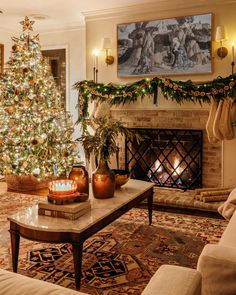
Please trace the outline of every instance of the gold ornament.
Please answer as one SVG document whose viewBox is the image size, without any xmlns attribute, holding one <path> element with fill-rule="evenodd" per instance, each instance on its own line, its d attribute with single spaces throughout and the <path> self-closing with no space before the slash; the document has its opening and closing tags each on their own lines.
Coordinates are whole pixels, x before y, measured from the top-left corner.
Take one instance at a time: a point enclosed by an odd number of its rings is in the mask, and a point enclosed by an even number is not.
<svg viewBox="0 0 236 295">
<path fill-rule="evenodd" d="M 34 21 L 30 21 L 28 17 L 26 16 L 24 20 L 19 23 L 23 26 L 23 31 L 29 30 L 33 31 L 32 25 L 34 24 Z"/>
<path fill-rule="evenodd" d="M 38 138 L 38 142 L 41 144 L 45 142 L 45 139 L 43 138 Z"/>
<path fill-rule="evenodd" d="M 24 73 L 28 73 L 29 72 L 29 68 L 27 67 L 23 69 L 23 71 Z"/>
<path fill-rule="evenodd" d="M 17 132 L 17 127 L 15 126 L 13 126 L 11 130 L 14 134 L 15 133 Z"/>
<path fill-rule="evenodd" d="M 26 98 L 23 102 L 24 105 L 27 106 L 28 106 L 32 103 L 30 99 Z"/>
<path fill-rule="evenodd" d="M 24 161 L 22 165 L 23 168 L 26 168 L 28 166 L 28 162 L 26 161 Z"/>
<path fill-rule="evenodd" d="M 21 90 L 20 87 L 16 87 L 15 90 L 15 95 L 18 95 L 19 94 Z"/>
<path fill-rule="evenodd" d="M 31 141 L 32 145 L 37 145 L 38 144 L 38 140 L 36 139 L 34 139 Z"/>
<path fill-rule="evenodd" d="M 9 113 L 13 113 L 15 110 L 14 106 L 8 106 L 7 109 L 8 114 Z"/>
<path fill-rule="evenodd" d="M 28 81 L 29 85 L 30 85 L 34 86 L 35 82 L 34 80 L 30 80 Z"/>
<path fill-rule="evenodd" d="M 17 50 L 18 48 L 18 47 L 15 43 L 12 47 L 13 52 Z"/>
<path fill-rule="evenodd" d="M 63 154 L 64 157 L 68 157 L 69 155 L 68 151 L 66 150 L 64 150 L 62 154 Z"/>
</svg>

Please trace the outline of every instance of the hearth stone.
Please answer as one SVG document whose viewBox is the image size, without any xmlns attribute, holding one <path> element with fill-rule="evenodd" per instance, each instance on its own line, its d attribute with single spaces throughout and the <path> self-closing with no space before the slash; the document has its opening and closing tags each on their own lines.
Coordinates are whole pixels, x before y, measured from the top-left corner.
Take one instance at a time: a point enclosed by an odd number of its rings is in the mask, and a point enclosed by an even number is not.
<svg viewBox="0 0 236 295">
<path fill-rule="evenodd" d="M 153 203 L 157 208 L 165 208 L 193 210 L 211 212 L 218 213 L 218 209 L 221 204 L 223 204 L 223 201 L 219 202 L 213 202 L 205 203 L 198 200 L 195 200 L 194 197 L 195 192 L 191 190 L 185 191 L 184 191 L 180 189 L 174 189 L 155 187 L 154 190 L 154 196 Z"/>
</svg>

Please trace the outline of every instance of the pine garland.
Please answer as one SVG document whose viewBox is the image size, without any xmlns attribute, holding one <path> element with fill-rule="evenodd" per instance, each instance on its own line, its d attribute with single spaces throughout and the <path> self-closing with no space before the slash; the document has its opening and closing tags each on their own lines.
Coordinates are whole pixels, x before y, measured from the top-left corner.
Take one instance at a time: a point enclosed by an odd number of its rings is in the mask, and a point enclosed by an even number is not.
<svg viewBox="0 0 236 295">
<path fill-rule="evenodd" d="M 109 84 L 97 83 L 85 80 L 78 82 L 73 85 L 73 89 L 79 90 L 79 97 L 80 115 L 86 115 L 87 111 L 88 101 L 97 101 L 101 102 L 107 101 L 112 105 L 117 105 L 135 102 L 140 97 L 142 98 L 147 95 L 154 94 L 154 103 L 157 103 L 158 93 L 158 89 L 160 88 L 165 99 L 170 99 L 178 103 L 182 103 L 188 101 L 201 104 L 205 102 L 209 103 L 212 98 L 217 101 L 231 96 L 236 101 L 236 73 L 225 78 L 219 77 L 211 81 L 196 83 L 190 80 L 186 81 L 173 80 L 169 78 L 163 78 L 155 77 L 151 79 L 143 79 L 128 85 L 117 85 L 110 83 Z"/>
</svg>

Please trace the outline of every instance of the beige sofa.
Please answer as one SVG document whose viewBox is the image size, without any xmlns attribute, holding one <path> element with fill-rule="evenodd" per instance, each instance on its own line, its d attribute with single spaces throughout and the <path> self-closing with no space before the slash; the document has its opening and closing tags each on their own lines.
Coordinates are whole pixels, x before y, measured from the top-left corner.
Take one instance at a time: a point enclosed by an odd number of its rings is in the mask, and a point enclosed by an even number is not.
<svg viewBox="0 0 236 295">
<path fill-rule="evenodd" d="M 184 267 L 165 265 L 161 266 L 154 275 L 144 290 L 142 295 L 198 295 L 236 295 L 236 211 L 231 218 L 218 244 L 207 244 L 204 248 L 198 260 L 197 270 L 191 269 Z"/>
<path fill-rule="evenodd" d="M 86 293 L 84 293 L 61 287 L 57 285 L 49 283 L 39 280 L 31 278 L 18 274 L 1 269 L 0 270 L 0 295 L 82 295 Z"/>
</svg>

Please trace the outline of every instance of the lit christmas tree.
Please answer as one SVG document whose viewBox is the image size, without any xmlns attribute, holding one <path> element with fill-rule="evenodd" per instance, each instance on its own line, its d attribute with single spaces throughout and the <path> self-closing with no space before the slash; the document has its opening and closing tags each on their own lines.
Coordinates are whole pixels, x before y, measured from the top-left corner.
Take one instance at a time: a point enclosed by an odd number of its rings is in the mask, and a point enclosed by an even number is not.
<svg viewBox="0 0 236 295">
<path fill-rule="evenodd" d="M 22 23 L 23 27 L 23 34 L 18 38 L 13 37 L 12 53 L 6 70 L 0 81 L 0 174 L 13 174 L 17 175 L 28 174 L 41 178 L 47 177 L 52 175 L 59 176 L 69 171 L 73 164 L 75 153 L 75 146 L 72 140 L 73 126 L 69 113 L 64 110 L 61 105 L 61 97 L 50 71 L 50 67 L 46 61 L 42 56 L 38 35 L 31 36 L 29 32 L 32 28 L 33 22 L 26 17 Z"/>
</svg>

